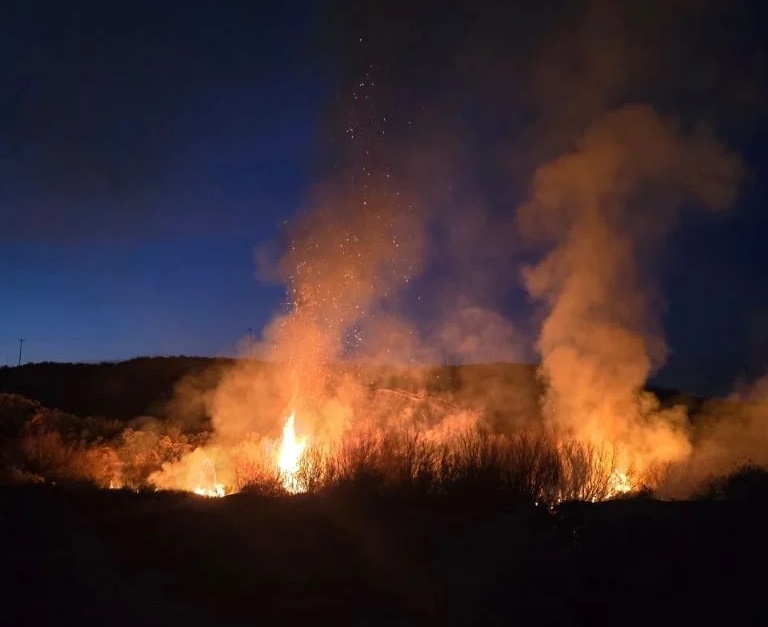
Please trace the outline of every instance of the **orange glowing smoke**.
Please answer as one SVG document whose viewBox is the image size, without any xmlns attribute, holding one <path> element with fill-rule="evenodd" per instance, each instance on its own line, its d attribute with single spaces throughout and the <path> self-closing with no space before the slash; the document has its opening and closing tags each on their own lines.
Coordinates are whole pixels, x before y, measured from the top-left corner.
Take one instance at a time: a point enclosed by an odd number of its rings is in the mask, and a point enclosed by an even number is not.
<svg viewBox="0 0 768 627">
<path fill-rule="evenodd" d="M 278 457 L 278 468 L 283 486 L 286 491 L 293 494 L 306 491 L 306 487 L 302 483 L 299 478 L 299 472 L 301 459 L 307 444 L 307 438 L 297 439 L 295 429 L 295 412 L 291 412 L 283 428 L 283 432 L 281 444 Z"/>
</svg>

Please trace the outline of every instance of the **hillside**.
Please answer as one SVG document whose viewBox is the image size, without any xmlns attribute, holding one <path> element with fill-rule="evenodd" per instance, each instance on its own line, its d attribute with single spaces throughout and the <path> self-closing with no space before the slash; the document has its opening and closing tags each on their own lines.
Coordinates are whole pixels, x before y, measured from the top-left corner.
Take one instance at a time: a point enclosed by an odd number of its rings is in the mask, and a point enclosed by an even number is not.
<svg viewBox="0 0 768 627">
<path fill-rule="evenodd" d="M 102 416 L 110 419 L 125 420 L 148 414 L 162 414 L 165 406 L 172 397 L 175 384 L 185 376 L 205 377 L 214 386 L 219 373 L 233 361 L 200 357 L 140 357 L 129 361 L 90 364 L 84 363 L 61 363 L 47 362 L 0 368 L 0 392 L 12 393 L 37 400 L 45 406 L 81 416 Z"/>
<path fill-rule="evenodd" d="M 183 379 L 202 393 L 215 387 L 226 370 L 236 364 L 234 360 L 203 357 L 178 356 L 174 357 L 141 357 L 121 362 L 95 363 L 61 363 L 47 362 L 0 368 L 0 391 L 37 400 L 44 406 L 80 416 L 99 416 L 115 420 L 127 420 L 144 415 L 163 417 L 173 396 L 175 386 Z M 412 392 L 422 390 L 448 398 L 458 405 L 475 407 L 485 412 L 498 423 L 514 427 L 538 412 L 541 384 L 536 375 L 536 366 L 528 364 L 495 363 L 409 368 L 366 366 L 357 371 L 372 389 L 404 390 Z M 662 401 L 670 404 L 683 403 L 695 409 L 698 400 L 671 390 L 652 390 Z M 262 363 L 260 367 L 269 368 L 270 364 Z"/>
</svg>

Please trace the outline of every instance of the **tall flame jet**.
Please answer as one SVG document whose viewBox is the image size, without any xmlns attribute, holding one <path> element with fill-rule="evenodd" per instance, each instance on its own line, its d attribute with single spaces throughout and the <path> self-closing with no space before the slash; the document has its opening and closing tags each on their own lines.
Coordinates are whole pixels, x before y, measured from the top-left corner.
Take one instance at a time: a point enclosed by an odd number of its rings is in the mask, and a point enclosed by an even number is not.
<svg viewBox="0 0 768 627">
<path fill-rule="evenodd" d="M 293 494 L 306 491 L 306 487 L 301 484 L 298 477 L 301 458 L 306 447 L 307 441 L 305 437 L 297 440 L 295 429 L 295 412 L 291 412 L 283 428 L 282 440 L 278 458 L 278 466 L 283 486 L 287 492 Z"/>
</svg>

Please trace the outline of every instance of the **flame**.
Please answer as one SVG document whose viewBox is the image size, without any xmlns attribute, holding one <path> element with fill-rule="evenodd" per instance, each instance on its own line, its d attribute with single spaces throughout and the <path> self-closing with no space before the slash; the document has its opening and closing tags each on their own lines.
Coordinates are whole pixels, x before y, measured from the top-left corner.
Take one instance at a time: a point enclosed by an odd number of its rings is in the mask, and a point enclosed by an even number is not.
<svg viewBox="0 0 768 627">
<path fill-rule="evenodd" d="M 226 492 L 223 484 L 219 483 L 215 483 L 212 488 L 207 488 L 200 486 L 194 488 L 192 492 L 197 495 L 211 498 L 214 497 L 224 497 L 226 494 Z"/>
<path fill-rule="evenodd" d="M 611 498 L 621 494 L 625 494 L 633 490 L 633 485 L 628 473 L 619 469 L 614 469 L 608 480 L 608 493 L 607 498 Z"/>
<path fill-rule="evenodd" d="M 283 427 L 282 439 L 277 462 L 280 475 L 284 489 L 292 494 L 306 491 L 306 487 L 299 481 L 298 474 L 300 466 L 300 462 L 307 443 L 306 437 L 297 440 L 295 429 L 295 412 L 291 412 Z"/>
<path fill-rule="evenodd" d="M 213 463 L 210 459 L 205 459 L 204 464 L 208 471 L 207 473 L 210 477 L 209 487 L 198 485 L 192 489 L 192 492 L 197 495 L 209 498 L 218 498 L 226 496 L 226 491 L 223 483 L 218 482 L 216 469 Z"/>
</svg>

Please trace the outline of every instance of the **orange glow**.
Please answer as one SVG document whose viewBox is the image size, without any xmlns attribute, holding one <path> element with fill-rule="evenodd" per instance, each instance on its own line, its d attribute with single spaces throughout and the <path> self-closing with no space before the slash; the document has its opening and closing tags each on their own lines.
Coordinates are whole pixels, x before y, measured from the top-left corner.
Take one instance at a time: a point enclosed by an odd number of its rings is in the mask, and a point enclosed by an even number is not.
<svg viewBox="0 0 768 627">
<path fill-rule="evenodd" d="M 607 498 L 612 498 L 618 495 L 625 494 L 631 492 L 633 488 L 632 482 L 627 472 L 617 469 L 615 469 L 611 474 L 608 481 L 608 489 Z"/>
<path fill-rule="evenodd" d="M 211 498 L 216 497 L 223 497 L 226 493 L 223 484 L 219 483 L 215 483 L 212 488 L 207 488 L 199 486 L 194 488 L 192 491 L 197 495 Z"/>
<path fill-rule="evenodd" d="M 292 494 L 305 492 L 306 488 L 299 479 L 298 475 L 302 456 L 306 447 L 307 442 L 306 438 L 297 439 L 295 429 L 295 412 L 291 412 L 283 428 L 283 433 L 278 458 L 278 467 L 282 483 L 285 490 Z"/>
<path fill-rule="evenodd" d="M 216 469 L 212 461 L 206 458 L 204 462 L 208 477 L 207 485 L 198 485 L 193 488 L 192 492 L 197 495 L 209 498 L 218 498 L 226 496 L 226 491 L 224 485 L 218 481 Z"/>
</svg>

